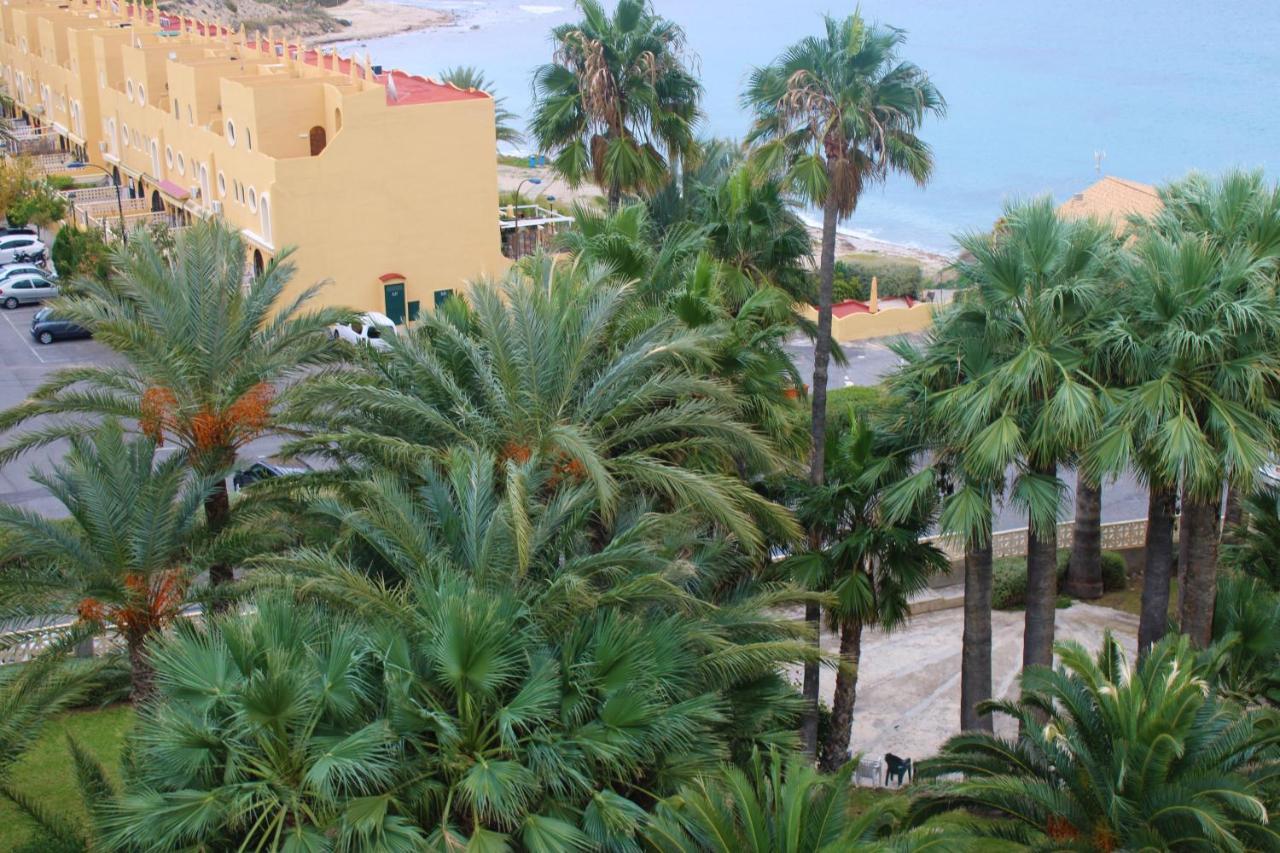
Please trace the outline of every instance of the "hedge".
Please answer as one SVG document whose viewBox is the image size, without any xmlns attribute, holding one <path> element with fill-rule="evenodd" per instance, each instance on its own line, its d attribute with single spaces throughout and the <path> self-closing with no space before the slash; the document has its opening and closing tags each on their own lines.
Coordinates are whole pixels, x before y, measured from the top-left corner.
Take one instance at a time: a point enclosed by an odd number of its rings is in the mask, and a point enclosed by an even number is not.
<svg viewBox="0 0 1280 853">
<path fill-rule="evenodd" d="M 1025 606 L 1027 576 L 1025 556 L 1000 558 L 993 561 L 992 606 L 996 609 L 1015 609 Z M 1127 565 L 1122 555 L 1112 551 L 1103 551 L 1101 560 L 1104 591 L 1125 590 L 1127 582 Z M 1059 552 L 1058 565 L 1058 584 L 1060 589 L 1064 583 L 1071 551 L 1064 549 Z"/>
<path fill-rule="evenodd" d="M 870 280 L 876 276 L 878 296 L 882 298 L 901 296 L 918 297 L 924 283 L 923 271 L 919 263 L 909 259 L 869 254 L 861 254 L 847 257 L 837 261 L 834 269 L 833 298 L 837 302 L 853 299 L 864 301 L 870 297 Z"/>
</svg>

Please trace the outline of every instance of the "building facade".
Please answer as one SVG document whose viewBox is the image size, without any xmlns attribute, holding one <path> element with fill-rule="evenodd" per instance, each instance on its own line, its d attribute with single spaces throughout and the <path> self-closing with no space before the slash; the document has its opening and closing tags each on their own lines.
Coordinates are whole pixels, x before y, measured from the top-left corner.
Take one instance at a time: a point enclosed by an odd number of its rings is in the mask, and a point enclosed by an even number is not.
<svg viewBox="0 0 1280 853">
<path fill-rule="evenodd" d="M 0 8 L 0 80 L 18 116 L 54 135 L 68 158 L 101 167 L 123 187 L 130 223 L 159 218 L 180 226 L 198 217 L 220 216 L 244 234 L 248 268 L 261 267 L 289 246 L 298 270 L 292 285 L 296 293 L 322 279 L 331 281 L 318 301 L 383 312 L 398 322 L 439 303 L 478 276 L 501 274 L 508 264 L 500 252 L 493 103 L 489 95 L 378 67 L 369 61 L 318 50 L 274 34 L 235 32 L 220 24 L 161 13 L 148 6 L 102 0 L 4 0 Z"/>
</svg>

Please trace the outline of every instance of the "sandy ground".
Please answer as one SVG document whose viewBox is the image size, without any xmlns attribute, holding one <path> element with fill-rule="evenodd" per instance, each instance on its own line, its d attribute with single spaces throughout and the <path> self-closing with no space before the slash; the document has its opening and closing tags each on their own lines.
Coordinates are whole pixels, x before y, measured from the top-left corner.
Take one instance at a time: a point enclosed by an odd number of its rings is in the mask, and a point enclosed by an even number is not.
<svg viewBox="0 0 1280 853">
<path fill-rule="evenodd" d="M 343 4 L 328 10 L 333 17 L 350 21 L 350 26 L 310 39 L 312 43 L 320 44 L 332 42 L 357 42 L 416 30 L 453 25 L 456 21 L 454 14 L 441 10 L 430 9 L 383 0 L 348 0 Z"/>
<path fill-rule="evenodd" d="M 499 164 L 498 169 L 498 185 L 501 192 L 511 191 L 531 177 L 543 180 L 541 185 L 524 185 L 522 195 L 532 196 L 535 192 L 555 196 L 557 202 L 563 202 L 566 207 L 574 201 L 588 201 L 599 198 L 602 194 L 596 186 L 587 184 L 572 190 L 548 168 L 531 169 Z M 931 252 L 914 247 L 869 238 L 840 234 L 837 238 L 837 257 L 858 253 L 880 254 L 897 258 L 909 258 L 918 261 L 927 275 L 937 273 L 951 263 L 952 258 L 942 254 Z M 821 231 L 811 227 L 815 254 L 820 250 Z M 353 0 L 353 2 L 368 2 L 368 0 Z"/>
<path fill-rule="evenodd" d="M 914 617 L 905 628 L 889 635 L 874 629 L 864 635 L 851 744 L 852 752 L 879 759 L 887 752 L 917 760 L 935 754 L 944 741 L 957 731 L 959 717 L 960 663 L 963 610 L 957 607 Z M 1114 609 L 1079 603 L 1057 612 L 1056 631 L 1057 640 L 1075 640 L 1091 650 L 1099 648 L 1104 631 L 1109 629 L 1120 639 L 1131 659 L 1136 649 L 1137 617 Z M 993 689 L 998 697 L 1016 698 L 1022 651 L 1023 612 L 993 612 Z M 836 672 L 826 668 L 821 674 L 821 697 L 829 705 L 833 695 Z M 1017 726 L 1008 718 L 996 716 L 996 733 L 1012 737 Z M 833 654 L 838 653 L 838 638 L 833 634 L 823 634 L 823 649 Z"/>
<path fill-rule="evenodd" d="M 539 185 L 525 183 L 521 190 L 521 195 L 529 199 L 538 195 L 554 197 L 557 208 L 566 209 L 574 202 L 592 203 L 596 199 L 602 198 L 602 192 L 595 186 L 588 183 L 573 189 L 549 168 L 532 169 L 498 164 L 498 187 L 500 192 L 515 191 L 523 182 L 535 177 L 543 182 Z"/>
</svg>

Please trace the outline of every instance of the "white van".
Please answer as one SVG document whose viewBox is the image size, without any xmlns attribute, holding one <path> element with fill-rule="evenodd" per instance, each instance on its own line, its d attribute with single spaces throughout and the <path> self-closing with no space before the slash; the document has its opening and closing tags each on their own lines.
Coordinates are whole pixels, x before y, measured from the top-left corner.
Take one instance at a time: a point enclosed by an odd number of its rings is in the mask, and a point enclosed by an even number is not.
<svg viewBox="0 0 1280 853">
<path fill-rule="evenodd" d="M 370 345 L 377 349 L 387 349 L 389 344 L 387 339 L 397 334 L 395 325 L 386 315 L 376 312 L 367 312 L 348 324 L 339 324 L 331 328 L 331 336 L 336 340 L 342 340 L 352 344 L 363 344 Z"/>
</svg>

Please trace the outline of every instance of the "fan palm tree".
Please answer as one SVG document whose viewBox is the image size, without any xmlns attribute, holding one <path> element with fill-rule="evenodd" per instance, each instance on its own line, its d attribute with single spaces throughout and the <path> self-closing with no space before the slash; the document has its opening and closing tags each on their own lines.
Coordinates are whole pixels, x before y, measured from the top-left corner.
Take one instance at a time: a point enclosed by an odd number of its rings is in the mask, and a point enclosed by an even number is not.
<svg viewBox="0 0 1280 853">
<path fill-rule="evenodd" d="M 216 619 L 208 631 L 185 630 L 155 651 L 160 698 L 141 720 L 136 776 L 111 826 L 115 842 L 163 850 L 181 844 L 275 846 L 328 837 L 359 848 L 424 849 L 506 844 L 536 851 L 632 845 L 654 796 L 669 793 L 733 755 L 776 741 L 787 745 L 798 705 L 779 674 L 782 665 L 808 653 L 798 624 L 767 611 L 795 594 L 712 568 L 721 562 L 687 535 L 688 521 L 636 511 L 603 541 L 592 527 L 593 491 L 584 485 L 564 490 L 550 503 L 510 500 L 498 484 L 501 467 L 492 455 L 459 448 L 419 472 L 420 487 L 407 488 L 402 471 L 341 484 L 311 508 L 335 521 L 334 542 L 262 559 L 257 582 L 287 591 L 287 597 L 262 596 L 254 614 Z"/>
<path fill-rule="evenodd" d="M 1280 835 L 1268 820 L 1267 802 L 1274 796 L 1274 777 L 1280 756 L 1280 728 L 1272 711 L 1244 710 L 1218 697 L 1208 686 L 1211 670 L 1182 636 L 1154 646 L 1135 671 L 1130 668 L 1118 641 L 1108 633 L 1095 660 L 1077 643 L 1058 644 L 1059 668 L 1033 667 L 1024 672 L 1020 701 L 991 703 L 991 709 L 1021 721 L 1021 734 L 1013 741 L 973 732 L 951 738 L 936 758 L 920 762 L 917 779 L 962 774 L 962 781 L 940 784 L 912 804 L 917 818 L 956 808 L 979 808 L 998 812 L 1010 820 L 976 828 L 1040 848 L 1103 850 L 1174 849 L 1248 850 L 1277 848 Z"/>
<path fill-rule="evenodd" d="M 116 631 L 128 645 L 134 701 L 146 702 L 154 686 L 146 647 L 160 630 L 172 623 L 188 600 L 188 590 L 199 568 L 192 556 L 201 506 L 213 486 L 210 478 L 195 479 L 178 454 L 156 463 L 154 442 L 146 437 L 127 442 L 121 425 L 109 419 L 91 433 L 73 437 L 68 455 L 49 472 L 32 475 L 67 509 L 69 524 L 9 505 L 0 505 L 0 526 L 6 559 L 21 556 L 23 560 L 0 574 L 0 598 L 7 616 L 35 617 L 51 613 L 75 613 L 87 628 Z"/>
<path fill-rule="evenodd" d="M 742 101 L 756 115 L 747 143 L 757 147 L 756 157 L 768 170 L 781 175 L 784 189 L 823 209 L 822 242 L 819 261 L 818 328 L 813 386 L 811 479 L 819 484 L 823 471 L 827 373 L 831 347 L 831 314 L 836 226 L 854 213 L 863 190 L 895 173 L 905 174 L 923 186 L 932 174 L 933 159 L 930 149 L 917 133 L 926 115 L 943 115 L 946 103 L 923 70 L 899 57 L 906 33 L 891 27 L 867 24 L 858 12 L 844 19 L 825 18 L 825 31 L 787 48 L 772 65 L 753 70 Z"/>
<path fill-rule="evenodd" d="M 820 484 L 824 470 L 827 382 L 832 347 L 831 332 L 836 229 L 839 221 L 852 215 L 865 187 L 883 181 L 892 173 L 906 174 L 923 186 L 932 172 L 932 153 L 917 133 L 927 114 L 943 115 L 946 102 L 921 68 L 898 57 L 906 35 L 895 28 L 866 24 L 859 11 L 842 20 L 825 17 L 825 32 L 791 46 L 771 65 L 753 70 L 742 101 L 756 115 L 747 143 L 758 147 L 757 156 L 767 170 L 781 175 L 784 189 L 823 209 L 822 241 L 819 259 L 818 317 L 812 386 L 810 480 Z M 805 672 L 804 693 L 813 706 L 805 722 L 805 740 L 811 752 L 817 750 L 817 670 Z M 820 614 L 811 607 L 806 617 L 816 626 Z"/>
<path fill-rule="evenodd" d="M 1260 487 L 1242 503 L 1242 520 L 1229 537 L 1224 537 L 1221 558 L 1221 566 L 1258 578 L 1274 590 L 1280 591 L 1280 489 L 1273 487 Z"/>
<path fill-rule="evenodd" d="M 473 66 L 455 66 L 441 72 L 440 80 L 463 90 L 478 90 L 489 94 L 494 103 L 496 142 L 516 146 L 523 144 L 524 138 L 514 124 L 518 117 L 505 106 L 506 98 L 497 95 L 492 82 L 487 78 L 482 70 Z"/>
<path fill-rule="evenodd" d="M 799 755 L 784 756 L 772 750 L 767 761 L 756 751 L 745 768 L 726 764 L 715 773 L 703 776 L 659 803 L 645 830 L 646 841 L 658 851 L 713 851 L 717 853 L 832 853 L 836 851 L 947 850 L 967 849 L 953 833 L 947 835 L 935 829 L 916 829 L 909 833 L 894 833 L 905 809 L 902 801 L 881 798 L 855 817 L 847 801 L 856 762 L 849 762 L 832 775 L 820 774 Z"/>
<path fill-rule="evenodd" d="M 954 419 L 943 393 L 990 371 L 995 356 L 988 341 L 969 325 L 972 318 L 957 306 L 938 315 L 922 344 L 902 340 L 891 345 L 903 363 L 885 380 L 892 399 L 884 409 L 893 416 L 886 429 L 928 463 L 886 491 L 884 502 L 887 518 L 897 521 L 920 514 L 928 505 L 939 504 L 938 527 L 942 534 L 958 538 L 964 549 L 964 607 L 962 640 L 960 725 L 962 730 L 993 730 L 991 715 L 979 712 L 982 703 L 992 697 L 992 610 L 993 578 L 992 527 L 995 499 L 1004 491 L 1005 473 L 991 474 L 971 444 L 969 428 Z"/>
<path fill-rule="evenodd" d="M 851 412 L 851 429 L 833 440 L 823 486 L 810 486 L 800 497 L 796 513 L 807 530 L 818 532 L 823 549 L 794 556 L 788 563 L 809 588 L 832 591 L 836 603 L 829 610 L 832 623 L 840 633 L 840 655 L 828 736 L 821 750 L 821 768 L 832 773 L 847 761 L 864 629 L 874 625 L 890 632 L 910 618 L 910 598 L 927 587 L 930 577 L 947 569 L 946 558 L 934 545 L 919 542 L 930 518 L 924 513 L 892 522 L 883 515 L 881 504 L 884 494 L 910 472 L 911 457 Z"/>
<path fill-rule="evenodd" d="M 23 403 L 0 416 L 0 431 L 35 423 L 36 428 L 13 436 L 0 458 L 8 462 L 26 450 L 83 432 L 84 416 L 128 418 L 158 445 L 170 440 L 201 478 L 226 476 L 242 446 L 274 429 L 278 402 L 289 381 L 310 367 L 338 357 L 325 332 L 331 325 L 351 318 L 348 310 L 332 308 L 307 309 L 321 286 L 310 287 L 286 302 L 283 294 L 295 269 L 284 251 L 246 285 L 244 244 L 236 231 L 215 218 L 183 230 L 171 251 L 164 251 L 152 236 L 140 234 L 117 260 L 117 273 L 110 281 L 80 280 L 75 297 L 57 301 L 58 314 L 93 332 L 94 338 L 124 358 L 124 364 L 94 365 L 60 369 Z M 225 481 L 220 481 L 206 497 L 205 510 L 210 532 L 215 534 L 227 524 L 230 503 Z M 217 564 L 209 570 L 214 585 L 231 579 L 231 567 Z"/>
<path fill-rule="evenodd" d="M 538 472 L 543 497 L 569 485 L 588 484 L 594 492 L 603 525 L 632 497 L 644 496 L 724 527 L 749 547 L 759 545 L 762 533 L 793 539 L 797 529 L 788 512 L 760 497 L 742 477 L 782 470 L 788 465 L 762 435 L 741 423 L 730 385 L 709 377 L 717 340 L 706 331 L 683 329 L 670 317 L 627 330 L 628 289 L 603 279 L 595 270 L 567 269 L 544 258 L 526 275 L 517 269 L 502 285 L 479 283 L 470 290 L 471 307 L 425 317 L 411 335 L 399 336 L 385 357 L 323 377 L 299 391 L 293 416 L 315 432 L 291 448 L 309 452 L 331 452 L 344 463 L 373 462 L 407 470 L 457 445 L 485 450 L 503 462 L 505 489 L 526 490 L 524 465 Z"/>
<path fill-rule="evenodd" d="M 555 50 L 552 62 L 535 69 L 533 83 L 536 105 L 530 129 L 538 148 L 552 154 L 552 166 L 573 187 L 591 179 L 607 195 L 610 211 L 617 210 L 623 194 L 658 191 L 672 170 L 671 165 L 694 147 L 694 128 L 700 116 L 701 85 L 690 69 L 682 28 L 656 14 L 648 0 L 619 0 L 612 17 L 598 0 L 576 0 L 583 19 L 554 28 L 551 35 Z"/>
<path fill-rule="evenodd" d="M 1224 479 L 1239 488 L 1250 485 L 1275 444 L 1275 429 L 1280 413 L 1271 390 L 1280 377 L 1274 342 L 1280 339 L 1280 315 L 1273 296 L 1272 265 L 1239 245 L 1225 250 L 1204 237 L 1179 233 L 1165 222 L 1141 235 L 1125 274 L 1130 283 L 1121 315 L 1106 333 L 1138 355 L 1134 381 L 1110 411 L 1095 452 L 1101 469 L 1113 472 L 1136 466 L 1151 484 L 1152 500 L 1167 504 L 1180 487 L 1184 497 L 1180 532 L 1190 552 L 1180 611 L 1181 630 L 1203 647 L 1210 642 L 1219 534 L 1217 516 Z M 1169 593 L 1169 567 L 1150 565 L 1144 584 L 1141 636 L 1144 644 L 1158 639 L 1165 631 Z"/>
<path fill-rule="evenodd" d="M 1102 413 L 1096 386 L 1088 367 L 1087 336 L 1109 266 L 1108 253 L 1113 240 L 1108 226 L 1090 221 L 1070 221 L 1059 218 L 1047 197 L 1030 203 L 1006 206 L 1002 227 L 993 234 L 969 234 L 958 241 L 970 259 L 956 263 L 961 280 L 973 286 L 948 326 L 952 334 L 967 333 L 988 352 L 987 369 L 939 395 L 940 415 L 964 433 L 966 463 L 980 482 L 994 482 L 1017 466 L 1010 497 L 1028 513 L 1028 577 L 1023 666 L 1051 663 L 1056 599 L 1057 552 L 1056 531 L 1062 488 L 1057 467 L 1093 440 Z"/>
</svg>

